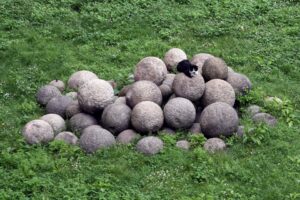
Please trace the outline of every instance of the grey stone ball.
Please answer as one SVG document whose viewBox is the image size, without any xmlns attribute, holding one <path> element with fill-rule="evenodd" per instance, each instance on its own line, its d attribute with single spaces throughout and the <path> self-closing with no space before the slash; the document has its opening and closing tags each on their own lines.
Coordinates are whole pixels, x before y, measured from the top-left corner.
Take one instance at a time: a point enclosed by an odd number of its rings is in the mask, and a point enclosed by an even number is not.
<svg viewBox="0 0 300 200">
<path fill-rule="evenodd" d="M 205 80 L 208 81 L 212 79 L 226 79 L 228 75 L 228 68 L 226 64 L 222 59 L 215 57 L 214 57 L 205 61 L 202 68 L 202 74 Z"/>
<path fill-rule="evenodd" d="M 47 122 L 43 120 L 35 120 L 28 122 L 24 127 L 21 134 L 24 136 L 25 140 L 28 144 L 32 144 L 47 143 L 54 139 L 54 133 L 52 128 L 50 124 Z"/>
<path fill-rule="evenodd" d="M 205 108 L 202 112 L 200 119 L 200 123 L 201 129 L 205 136 L 210 137 L 217 137 L 221 135 L 225 136 L 229 136 L 236 132 L 238 127 L 239 121 L 238 115 L 237 114 L 234 108 L 227 104 L 223 102 L 217 102 L 212 104 L 211 104 Z"/>
<path fill-rule="evenodd" d="M 154 82 L 156 85 L 160 85 L 165 78 L 167 73 L 167 69 L 163 61 L 160 59 L 156 57 L 147 57 L 143 59 L 136 65 L 135 73 L 134 71 L 134 77 L 135 81 L 146 80 Z"/>
<path fill-rule="evenodd" d="M 177 133 L 172 129 L 168 127 L 164 127 L 161 131 L 162 134 L 166 134 L 173 135 Z"/>
<path fill-rule="evenodd" d="M 43 116 L 40 119 L 45 121 L 49 123 L 51 126 L 55 135 L 56 135 L 61 132 L 66 130 L 66 125 L 65 121 L 60 115 L 54 114 L 47 114 Z"/>
<path fill-rule="evenodd" d="M 196 101 L 200 99 L 202 96 L 204 92 L 205 88 L 205 83 L 203 77 L 199 74 L 191 78 L 187 76 L 183 73 L 178 73 L 180 74 L 177 74 L 173 82 L 173 90 L 177 97 L 182 97 L 188 99 L 192 101 Z"/>
<path fill-rule="evenodd" d="M 125 104 L 126 106 L 126 97 L 122 96 L 123 97 L 119 97 L 115 100 L 114 104 Z"/>
<path fill-rule="evenodd" d="M 81 108 L 83 110 L 88 113 L 94 114 L 99 112 L 103 110 L 108 105 L 113 103 L 114 99 L 114 91 L 112 87 L 107 81 L 99 79 L 95 79 L 88 82 L 87 82 L 79 88 L 78 93 L 78 101 Z"/>
<path fill-rule="evenodd" d="M 58 140 L 63 141 L 68 144 L 75 145 L 77 144 L 78 140 L 77 136 L 71 132 L 64 131 L 66 132 L 60 132 L 54 139 L 54 140 Z"/>
<path fill-rule="evenodd" d="M 36 95 L 37 102 L 42 105 L 45 106 L 52 98 L 61 96 L 62 95 L 58 88 L 55 87 L 51 85 L 45 85 L 47 86 L 42 86 L 38 91 Z"/>
<path fill-rule="evenodd" d="M 214 153 L 222 151 L 226 149 L 226 145 L 224 141 L 222 139 L 218 138 L 211 138 L 207 140 L 204 145 L 204 149 L 210 153 Z"/>
<path fill-rule="evenodd" d="M 84 129 L 82 134 L 79 140 L 80 147 L 87 153 L 93 153 L 97 151 L 99 149 L 107 148 L 113 146 L 116 142 L 116 141 L 113 135 L 108 131 L 104 129 L 97 125 L 93 125 Z"/>
<path fill-rule="evenodd" d="M 51 113 L 60 115 L 61 117 L 66 118 L 66 110 L 69 105 L 73 103 L 73 101 L 70 97 L 64 96 L 57 96 L 59 97 L 52 98 L 47 104 L 46 108 L 46 112 L 49 114 Z"/>
<path fill-rule="evenodd" d="M 194 121 L 196 116 L 196 112 L 195 108 L 193 104 L 190 100 L 180 97 L 176 97 L 168 101 L 164 108 L 164 113 L 165 121 L 171 128 L 178 129 L 182 129 L 191 127 Z"/>
<path fill-rule="evenodd" d="M 259 113 L 255 114 L 252 118 L 252 120 L 256 123 L 264 123 L 272 127 L 274 127 L 277 123 L 277 121 L 275 117 L 267 113 Z"/>
<path fill-rule="evenodd" d="M 150 101 L 143 101 L 138 104 L 133 108 L 131 116 L 131 121 L 132 125 L 135 129 L 136 130 L 141 133 L 150 133 L 158 131 L 162 126 L 164 122 L 164 119 L 163 112 L 160 106 L 157 105 L 157 104 Z"/>
<path fill-rule="evenodd" d="M 62 92 L 65 90 L 65 83 L 63 81 L 59 80 L 54 80 L 50 82 L 49 85 L 51 85 L 59 89 L 61 93 Z"/>
<path fill-rule="evenodd" d="M 70 129 L 75 133 L 81 133 L 83 129 L 84 129 L 89 126 L 93 125 L 97 125 L 97 120 L 92 116 L 88 114 L 83 113 L 79 113 L 75 115 L 69 120 Z"/>
<path fill-rule="evenodd" d="M 228 72 L 228 76 L 226 80 L 233 88 L 235 92 L 236 95 L 243 95 L 247 93 L 252 87 L 252 85 L 249 79 L 245 75 L 237 73 L 231 73 L 233 72 L 229 73 Z"/>
<path fill-rule="evenodd" d="M 176 69 L 177 65 L 180 61 L 188 59 L 186 53 L 182 50 L 178 48 L 171 48 L 171 49 L 167 51 L 164 57 L 164 62 L 166 65 L 168 70 L 171 71 Z"/>
<path fill-rule="evenodd" d="M 101 125 L 106 129 L 112 133 L 115 134 L 117 134 L 123 131 L 124 130 L 128 129 L 130 125 L 131 111 L 130 107 L 124 104 L 111 104 L 105 108 L 102 114 L 101 121 Z"/>
<path fill-rule="evenodd" d="M 186 140 L 181 140 L 176 142 L 176 147 L 184 150 L 189 150 L 190 146 L 190 143 Z"/>
<path fill-rule="evenodd" d="M 261 112 L 261 108 L 257 105 L 250 105 L 246 110 L 247 113 L 251 116 L 253 116 L 258 113 Z"/>
<path fill-rule="evenodd" d="M 79 104 L 77 100 L 75 101 L 73 101 L 68 107 L 67 105 L 66 112 L 66 118 L 70 118 L 79 113 L 82 113 L 82 109 L 81 109 Z"/>
<path fill-rule="evenodd" d="M 131 88 L 133 84 L 129 84 L 131 85 L 127 85 L 122 88 L 118 94 L 119 97 L 126 96 L 126 94 Z"/>
<path fill-rule="evenodd" d="M 169 98 L 173 93 L 172 89 L 167 85 L 163 84 L 159 86 L 159 88 L 161 92 L 162 96 L 164 100 Z"/>
<path fill-rule="evenodd" d="M 136 146 L 137 151 L 146 155 L 153 155 L 158 153 L 162 150 L 164 145 L 162 140 L 160 138 L 152 136 L 147 136 L 149 137 L 145 137 L 140 140 L 139 141 Z"/>
<path fill-rule="evenodd" d="M 92 81 L 90 80 L 98 79 L 98 76 L 92 72 L 84 70 L 80 71 L 78 71 L 72 74 L 69 79 L 68 82 L 68 87 L 71 89 L 77 90 L 78 89 L 84 84 L 87 82 Z"/>
<path fill-rule="evenodd" d="M 133 130 L 132 129 L 129 129 L 125 130 L 120 133 L 119 134 L 116 139 L 117 142 L 121 144 L 129 144 L 136 140 L 136 139 L 140 138 L 140 135 Z"/>
<path fill-rule="evenodd" d="M 202 73 L 202 68 L 205 61 L 209 59 L 214 57 L 213 55 L 205 53 L 201 53 L 194 55 L 192 59 L 191 58 L 191 63 L 194 65 L 198 66 L 198 71 L 201 75 Z"/>
<path fill-rule="evenodd" d="M 134 106 L 143 101 L 151 101 L 159 105 L 161 105 L 162 101 L 162 95 L 160 90 L 159 87 L 152 82 L 150 81 L 138 81 L 133 84 L 131 88 L 126 94 L 126 101 L 129 106 L 133 108 Z"/>
<path fill-rule="evenodd" d="M 200 123 L 193 123 L 193 124 L 189 130 L 190 133 L 195 134 L 200 134 L 201 132 L 201 128 Z"/>
<path fill-rule="evenodd" d="M 234 90 L 230 84 L 223 80 L 219 79 L 214 79 L 210 81 L 209 80 L 206 84 L 206 87 L 204 93 L 202 97 L 201 102 L 204 107 L 216 102 L 224 102 L 232 106 L 234 105 L 235 101 L 235 94 Z"/>
<path fill-rule="evenodd" d="M 172 88 L 173 82 L 176 75 L 177 74 L 168 73 L 166 76 L 166 77 L 163 82 L 162 84 L 164 85 L 168 85 L 171 89 Z"/>
<path fill-rule="evenodd" d="M 73 100 L 77 100 L 77 92 L 69 92 L 68 94 L 67 92 L 65 96 L 71 97 Z"/>
</svg>

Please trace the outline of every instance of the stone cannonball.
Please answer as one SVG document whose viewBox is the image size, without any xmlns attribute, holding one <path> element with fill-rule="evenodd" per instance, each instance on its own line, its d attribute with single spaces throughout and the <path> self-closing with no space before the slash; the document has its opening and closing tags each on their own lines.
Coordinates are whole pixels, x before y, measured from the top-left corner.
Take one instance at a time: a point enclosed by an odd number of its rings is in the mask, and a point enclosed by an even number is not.
<svg viewBox="0 0 300 200">
<path fill-rule="evenodd" d="M 42 105 L 45 106 L 52 98 L 57 97 L 62 95 L 58 88 L 55 87 L 50 85 L 46 85 L 46 86 L 41 87 L 38 91 L 36 95 L 37 102 Z"/>
<path fill-rule="evenodd" d="M 163 81 L 165 78 L 167 73 L 167 69 L 163 61 L 160 59 L 156 57 L 147 57 L 143 59 L 136 65 L 136 68 L 134 73 L 134 77 L 135 81 L 146 80 L 154 82 L 156 85 L 160 85 Z"/>
<path fill-rule="evenodd" d="M 108 131 L 104 129 L 97 125 L 93 125 L 84 129 L 82 134 L 79 140 L 80 147 L 87 153 L 93 153 L 97 151 L 99 149 L 107 148 L 110 147 L 116 143 L 114 136 Z"/>
<path fill-rule="evenodd" d="M 67 92 L 65 96 L 71 97 L 73 100 L 77 100 L 77 92 L 69 92 L 68 94 Z"/>
<path fill-rule="evenodd" d="M 152 136 L 142 138 L 137 144 L 136 147 L 137 151 L 146 155 L 153 155 L 159 153 L 163 148 L 163 142 L 160 138 Z"/>
<path fill-rule="evenodd" d="M 143 101 L 135 106 L 132 111 L 131 118 L 131 122 L 133 126 L 138 132 L 143 133 L 155 132 L 159 130 L 162 126 L 164 122 L 164 119 L 163 112 L 160 106 L 150 101 Z"/>
<path fill-rule="evenodd" d="M 47 143 L 54 139 L 54 133 L 52 128 L 51 125 L 47 122 L 43 120 L 35 120 L 28 122 L 24 127 L 21 134 L 23 135 L 27 143 L 32 144 Z"/>
<path fill-rule="evenodd" d="M 94 114 L 99 112 L 103 110 L 106 106 L 113 103 L 114 101 L 114 92 L 112 87 L 107 81 L 99 79 L 95 79 L 88 82 L 87 82 L 79 88 L 78 93 L 78 101 L 81 108 L 83 110 L 88 113 Z"/>
<path fill-rule="evenodd" d="M 46 121 L 47 122 L 51 125 L 55 135 L 56 135 L 61 132 L 66 130 L 66 125 L 65 121 L 60 115 L 54 114 L 48 114 L 43 116 L 39 119 Z"/>
<path fill-rule="evenodd" d="M 250 81 L 247 76 L 243 75 L 244 74 L 234 73 L 230 72 L 229 74 L 228 72 L 228 76 L 226 80 L 233 88 L 234 90 L 236 95 L 243 95 L 247 93 L 252 87 L 252 85 Z"/>
<path fill-rule="evenodd" d="M 88 114 L 83 113 L 79 113 L 75 115 L 69 120 L 70 129 L 74 132 L 77 133 L 75 132 L 81 133 L 83 129 L 87 127 L 92 125 L 96 125 L 97 124 L 97 120 L 92 116 Z"/>
<path fill-rule="evenodd" d="M 166 64 L 167 68 L 169 71 L 176 70 L 177 65 L 180 61 L 188 59 L 187 58 L 187 56 L 184 51 L 178 48 L 171 48 L 171 49 L 167 51 L 164 57 L 164 63 Z"/>
<path fill-rule="evenodd" d="M 98 79 L 98 76 L 92 72 L 84 70 L 80 71 L 78 71 L 72 74 L 69 79 L 68 82 L 68 87 L 71 89 L 77 90 L 77 89 L 87 82 L 92 81 L 90 80 Z"/>
<path fill-rule="evenodd" d="M 123 131 L 124 130 L 128 129 L 130 125 L 131 111 L 130 107 L 124 104 L 111 104 L 105 108 L 102 114 L 101 121 L 101 125 L 106 129 L 112 133 L 115 134 L 117 134 Z"/>
<path fill-rule="evenodd" d="M 172 88 L 173 82 L 176 75 L 177 74 L 173 74 L 169 73 L 166 75 L 166 77 L 163 82 L 162 84 L 167 85 L 171 88 Z"/>
<path fill-rule="evenodd" d="M 235 101 L 235 94 L 234 90 L 230 84 L 223 80 L 219 79 L 214 79 L 210 81 L 209 80 L 206 84 L 206 87 L 204 93 L 202 97 L 201 102 L 204 107 L 216 102 L 224 102 L 232 106 L 234 105 Z"/>
<path fill-rule="evenodd" d="M 163 99 L 168 99 L 173 93 L 172 88 L 171 88 L 167 85 L 163 84 L 159 86 L 159 88 L 161 92 Z"/>
<path fill-rule="evenodd" d="M 226 79 L 228 75 L 228 68 L 226 64 L 222 59 L 215 57 L 214 57 L 205 61 L 202 68 L 202 74 L 205 80 L 208 81 L 212 79 Z"/>
<path fill-rule="evenodd" d="M 201 114 L 200 121 L 201 130 L 204 134 L 205 136 L 210 137 L 217 137 L 221 135 L 225 136 L 229 136 L 236 132 L 238 127 L 239 121 L 239 119 L 237 114 L 233 107 L 223 102 L 218 102 L 211 104 L 204 109 Z"/>
<path fill-rule="evenodd" d="M 180 97 L 176 97 L 168 101 L 164 108 L 164 112 L 165 122 L 172 128 L 178 129 L 183 128 L 188 128 L 192 126 L 196 116 L 196 112 L 195 108 L 193 104 L 190 100 Z"/>
<path fill-rule="evenodd" d="M 77 100 L 75 101 L 73 101 L 68 107 L 67 105 L 66 112 L 66 117 L 69 118 L 70 118 L 79 113 L 82 113 L 82 111 L 79 104 Z"/>
<path fill-rule="evenodd" d="M 75 145 L 77 144 L 78 140 L 77 136 L 71 132 L 70 132 L 64 131 L 66 132 L 62 132 L 57 135 L 54 139 L 55 140 L 59 140 L 63 141 L 68 144 Z"/>
<path fill-rule="evenodd" d="M 274 127 L 277 123 L 277 121 L 275 117 L 267 113 L 259 113 L 255 114 L 252 118 L 252 120 L 256 123 L 264 123 L 272 127 Z"/>
<path fill-rule="evenodd" d="M 226 145 L 224 141 L 222 139 L 218 138 L 211 138 L 207 140 L 204 145 L 204 149 L 210 153 L 214 153 L 220 151 L 222 151 L 226 149 Z"/>
<path fill-rule="evenodd" d="M 57 88 L 62 92 L 64 91 L 65 87 L 65 83 L 63 81 L 59 80 L 54 80 L 50 82 L 49 85 L 51 85 Z"/>
<path fill-rule="evenodd" d="M 191 64 L 198 66 L 198 71 L 201 75 L 202 73 L 202 68 L 205 61 L 209 59 L 214 57 L 213 55 L 205 53 L 200 53 L 195 55 L 194 55 L 192 59 L 191 60 Z"/>
<path fill-rule="evenodd" d="M 119 97 L 115 100 L 114 104 L 125 104 L 126 106 L 126 97 L 122 96 L 120 97 Z"/>
<path fill-rule="evenodd" d="M 183 73 L 178 73 L 180 74 L 177 74 L 173 82 L 173 90 L 177 97 L 182 97 L 188 99 L 192 101 L 196 101 L 200 99 L 202 96 L 204 92 L 205 88 L 205 83 L 203 77 L 200 75 L 199 74 L 191 78 L 187 76 Z"/>
<path fill-rule="evenodd" d="M 159 105 L 161 105 L 162 101 L 162 95 L 160 90 L 159 87 L 152 82 L 150 81 L 138 81 L 133 84 L 131 88 L 126 94 L 126 101 L 129 106 L 133 108 L 134 106 L 143 101 L 151 101 Z"/>
<path fill-rule="evenodd" d="M 70 97 L 64 96 L 61 96 L 53 98 L 47 103 L 46 109 L 46 111 L 49 115 L 49 113 L 57 114 L 64 118 L 66 117 L 66 110 L 69 105 L 73 103 L 73 101 Z"/>
<path fill-rule="evenodd" d="M 176 142 L 176 147 L 181 149 L 184 150 L 189 150 L 190 146 L 190 143 L 186 140 L 181 140 Z"/>
<path fill-rule="evenodd" d="M 140 137 L 140 135 L 135 132 L 135 131 L 131 129 L 128 129 L 123 131 L 117 136 L 116 141 L 119 143 L 124 144 L 128 144 L 132 142 Z"/>
</svg>

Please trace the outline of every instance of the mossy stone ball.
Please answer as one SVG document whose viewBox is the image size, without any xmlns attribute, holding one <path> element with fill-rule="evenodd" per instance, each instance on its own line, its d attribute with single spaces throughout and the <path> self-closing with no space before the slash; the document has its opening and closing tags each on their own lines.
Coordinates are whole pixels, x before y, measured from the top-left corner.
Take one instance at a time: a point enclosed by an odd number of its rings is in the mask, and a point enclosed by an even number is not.
<svg viewBox="0 0 300 200">
<path fill-rule="evenodd" d="M 47 143 L 54 139 L 54 134 L 53 129 L 49 123 L 43 120 L 35 120 L 28 122 L 24 127 L 21 134 L 24 136 L 25 140 L 28 144 L 34 144 Z"/>
<path fill-rule="evenodd" d="M 49 123 L 51 126 L 53 130 L 55 135 L 56 135 L 61 132 L 66 130 L 66 125 L 65 121 L 60 115 L 54 114 L 47 114 L 43 116 L 40 119 L 45 121 Z"/>
<path fill-rule="evenodd" d="M 252 87 L 252 85 L 248 77 L 242 74 L 233 72 L 229 72 L 231 73 L 228 73 L 228 76 L 226 80 L 233 88 L 235 92 L 236 95 L 243 95 L 247 93 Z"/>
<path fill-rule="evenodd" d="M 58 88 L 54 86 L 50 85 L 44 85 L 46 86 L 42 86 L 38 91 L 36 95 L 37 102 L 41 105 L 45 106 L 52 98 L 57 97 L 62 95 Z"/>
<path fill-rule="evenodd" d="M 225 136 L 230 136 L 237 131 L 239 120 L 238 116 L 234 108 L 227 104 L 223 102 L 217 102 L 212 104 L 211 104 L 204 109 L 201 114 L 200 121 L 201 130 L 204 134 L 205 136 L 210 137 L 218 137 L 222 135 Z"/>
<path fill-rule="evenodd" d="M 70 129 L 75 133 L 81 133 L 83 129 L 84 129 L 89 126 L 98 124 L 97 123 L 97 120 L 91 115 L 84 113 L 79 113 L 75 115 L 69 120 Z"/>
<path fill-rule="evenodd" d="M 153 155 L 158 153 L 162 150 L 164 145 L 162 140 L 160 138 L 152 136 L 147 136 L 149 137 L 145 137 L 140 140 L 139 141 L 136 146 L 137 151 L 146 155 Z"/>
<path fill-rule="evenodd" d="M 91 71 L 83 70 L 82 71 L 78 71 L 72 74 L 69 79 L 68 82 L 68 87 L 71 89 L 77 90 L 78 89 L 84 84 L 87 82 L 92 81 L 90 80 L 98 79 L 98 76 L 92 72 Z"/>
<path fill-rule="evenodd" d="M 129 144 L 131 143 L 140 137 L 140 135 L 135 131 L 131 129 L 126 129 L 128 130 L 125 130 L 120 133 L 119 134 L 116 139 L 117 142 L 121 144 Z"/>
<path fill-rule="evenodd" d="M 195 108 L 193 104 L 190 100 L 180 97 L 176 97 L 168 101 L 164 108 L 164 113 L 165 121 L 169 127 L 176 129 L 182 129 L 189 128 L 192 126 L 196 116 L 196 112 Z"/>
<path fill-rule="evenodd" d="M 205 80 L 208 81 L 214 79 L 221 79 L 225 80 L 228 76 L 228 68 L 225 62 L 221 58 L 213 57 L 214 58 L 210 58 L 205 61 L 202 68 L 202 74 Z"/>
<path fill-rule="evenodd" d="M 65 83 L 63 81 L 59 80 L 54 80 L 52 81 L 48 84 L 58 88 L 62 93 L 65 89 Z"/>
<path fill-rule="evenodd" d="M 167 51 L 164 57 L 164 62 L 166 65 L 168 70 L 171 71 L 175 70 L 177 66 L 177 64 L 183 60 L 186 60 L 187 58 L 187 57 L 186 53 L 182 50 L 178 48 L 171 48 L 171 49 Z"/>
<path fill-rule="evenodd" d="M 160 59 L 156 57 L 145 57 L 147 58 L 143 58 L 136 66 L 135 72 L 134 73 L 134 77 L 135 81 L 146 80 L 154 82 L 156 85 L 160 85 L 163 81 L 165 78 L 167 73 L 167 69 L 164 62 Z"/>
<path fill-rule="evenodd" d="M 264 123 L 272 127 L 274 127 L 277 123 L 277 121 L 275 117 L 267 113 L 259 113 L 255 114 L 252 118 L 252 120 L 256 123 Z"/>
<path fill-rule="evenodd" d="M 198 71 L 201 75 L 202 73 L 202 68 L 205 61 L 209 59 L 214 57 L 213 55 L 206 53 L 200 53 L 195 55 L 194 55 L 191 60 L 191 63 L 197 66 L 198 66 Z"/>
<path fill-rule="evenodd" d="M 204 145 L 204 149 L 210 153 L 214 153 L 218 152 L 223 151 L 226 149 L 226 145 L 224 141 L 222 139 L 218 138 L 211 138 L 207 140 Z"/>
<path fill-rule="evenodd" d="M 75 145 L 76 145 L 78 141 L 78 137 L 74 134 L 71 132 L 63 131 L 65 132 L 60 132 L 54 139 L 54 140 L 58 140 L 63 141 L 68 144 Z"/>
<path fill-rule="evenodd" d="M 72 98 L 65 96 L 59 96 L 54 98 L 53 98 L 48 102 L 46 107 L 46 111 L 49 115 L 50 113 L 54 114 L 57 114 L 64 118 L 66 118 L 66 110 L 69 105 L 73 103 L 74 100 Z"/>
</svg>

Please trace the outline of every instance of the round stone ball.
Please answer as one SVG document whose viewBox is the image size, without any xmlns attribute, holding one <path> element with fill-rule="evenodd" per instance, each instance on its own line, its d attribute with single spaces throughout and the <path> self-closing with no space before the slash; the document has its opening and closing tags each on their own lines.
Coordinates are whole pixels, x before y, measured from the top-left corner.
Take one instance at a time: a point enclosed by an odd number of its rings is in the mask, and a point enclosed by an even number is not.
<svg viewBox="0 0 300 200">
<path fill-rule="evenodd" d="M 98 124 L 97 123 L 97 120 L 92 116 L 88 114 L 83 113 L 79 113 L 75 115 L 69 120 L 70 129 L 75 133 L 81 133 L 83 129 L 84 129 L 89 126 Z"/>
<path fill-rule="evenodd" d="M 261 110 L 260 106 L 256 105 L 249 105 L 251 106 L 247 107 L 246 112 L 251 116 L 253 116 L 261 111 Z"/>
<path fill-rule="evenodd" d="M 98 76 L 92 72 L 84 70 L 80 71 L 78 71 L 72 74 L 69 79 L 68 82 L 68 87 L 71 89 L 77 90 L 78 89 L 84 84 L 87 82 L 92 81 L 90 80 L 98 79 Z"/>
<path fill-rule="evenodd" d="M 275 117 L 267 113 L 259 113 L 255 114 L 252 118 L 252 120 L 256 123 L 264 123 L 272 127 L 274 127 L 277 123 L 277 121 Z"/>
<path fill-rule="evenodd" d="M 234 105 L 235 101 L 235 93 L 233 88 L 230 84 L 223 80 L 219 79 L 214 79 L 210 81 L 209 80 L 206 84 L 206 87 L 204 93 L 202 97 L 201 102 L 204 107 L 216 102 L 224 102 L 232 106 Z"/>
<path fill-rule="evenodd" d="M 54 139 L 54 140 L 58 140 L 63 141 L 68 144 L 75 145 L 77 144 L 78 140 L 77 136 L 71 132 L 64 131 L 66 132 L 60 132 Z"/>
<path fill-rule="evenodd" d="M 165 78 L 167 73 L 167 69 L 163 61 L 160 59 L 156 57 L 147 57 L 143 59 L 136 65 L 136 68 L 134 73 L 134 77 L 135 81 L 146 80 L 154 82 L 157 85 L 161 85 L 162 82 Z"/>
<path fill-rule="evenodd" d="M 211 104 L 204 109 L 201 114 L 200 121 L 201 130 L 204 134 L 205 136 L 210 137 L 217 137 L 221 135 L 225 136 L 229 136 L 236 132 L 238 127 L 239 121 L 238 115 L 237 114 L 234 108 L 227 104 L 223 102 L 217 102 L 212 104 Z"/>
<path fill-rule="evenodd" d="M 171 88 L 172 88 L 173 82 L 176 75 L 177 74 L 168 73 L 166 76 L 166 77 L 163 82 L 162 84 L 167 85 Z"/>
<path fill-rule="evenodd" d="M 88 113 L 94 114 L 99 112 L 103 110 L 105 107 L 114 102 L 114 92 L 112 87 L 107 81 L 99 79 L 95 79 L 88 82 L 87 82 L 79 88 L 78 93 L 78 101 L 81 108 L 83 110 Z"/>
<path fill-rule="evenodd" d="M 164 119 L 163 112 L 160 106 L 157 105 L 157 104 L 150 101 L 143 101 L 138 104 L 133 108 L 131 116 L 131 122 L 133 126 L 138 132 L 143 133 L 150 133 L 158 131 L 162 126 L 164 122 Z"/>
<path fill-rule="evenodd" d="M 47 143 L 54 139 L 54 133 L 52 128 L 51 125 L 47 122 L 43 120 L 35 120 L 28 122 L 24 127 L 21 134 L 23 135 L 27 143 L 32 144 Z"/>
<path fill-rule="evenodd" d="M 137 151 L 146 155 L 153 155 L 158 153 L 162 150 L 164 145 L 162 140 L 160 138 L 152 136 L 142 138 L 137 144 L 136 147 Z"/>
<path fill-rule="evenodd" d="M 226 149 L 226 145 L 224 141 L 222 139 L 218 138 L 211 138 L 207 140 L 204 145 L 204 149 L 210 153 L 214 153 L 222 151 Z"/>
<path fill-rule="evenodd" d="M 66 130 L 66 125 L 65 121 L 60 115 L 54 114 L 48 114 L 43 116 L 39 119 L 46 121 L 47 122 L 51 125 L 55 135 L 56 135 L 61 132 Z"/>
<path fill-rule="evenodd" d="M 199 74 L 191 78 L 187 76 L 183 73 L 178 73 L 180 74 L 177 74 L 173 82 L 173 90 L 177 97 L 182 97 L 188 99 L 192 101 L 196 101 L 200 99 L 202 96 L 204 92 L 205 88 L 205 83 L 203 77 Z"/>
<path fill-rule="evenodd" d="M 184 150 L 189 150 L 190 146 L 190 143 L 186 140 L 181 140 L 176 142 L 176 147 Z"/>
<path fill-rule="evenodd" d="M 38 90 L 38 91 L 36 95 L 37 102 L 42 105 L 45 106 L 52 98 L 61 96 L 62 95 L 58 88 L 55 87 L 51 85 L 47 85 L 42 87 Z"/>
<path fill-rule="evenodd" d="M 234 90 L 236 95 L 243 95 L 247 93 L 252 87 L 252 85 L 250 81 L 247 76 L 243 75 L 244 74 L 234 73 L 230 72 L 229 74 L 228 72 L 228 76 L 226 80 L 233 88 Z"/>
<path fill-rule="evenodd" d="M 126 106 L 126 97 L 122 96 L 123 97 L 119 97 L 115 100 L 114 104 L 125 104 Z"/>
<path fill-rule="evenodd" d="M 107 148 L 110 147 L 116 143 L 114 136 L 108 131 L 104 129 L 97 125 L 93 125 L 84 129 L 82 134 L 79 140 L 80 147 L 87 153 L 93 153 L 97 151 L 99 149 Z"/>
<path fill-rule="evenodd" d="M 190 100 L 180 97 L 176 97 L 168 101 L 164 108 L 164 113 L 165 121 L 168 125 L 170 127 L 176 129 L 180 129 L 189 128 L 192 126 L 196 116 L 196 112 L 195 108 L 193 104 Z"/>
<path fill-rule="evenodd" d="M 164 57 L 164 62 L 166 65 L 168 70 L 171 71 L 176 69 L 178 63 L 182 61 L 187 59 L 187 57 L 186 53 L 182 50 L 178 48 L 171 48 L 171 49 L 167 51 Z"/>
<path fill-rule="evenodd" d="M 121 144 L 129 144 L 131 143 L 140 137 L 140 135 L 135 132 L 135 131 L 131 129 L 128 129 L 123 131 L 117 136 L 116 141 Z"/>
<path fill-rule="evenodd" d="M 200 53 L 195 55 L 194 55 L 192 59 L 191 60 L 191 64 L 198 66 L 198 71 L 201 75 L 202 73 L 202 68 L 205 61 L 209 59 L 214 57 L 213 55 L 205 53 Z"/>
<path fill-rule="evenodd" d="M 167 85 L 163 84 L 159 86 L 159 88 L 161 92 L 163 99 L 168 99 L 173 93 L 172 89 Z"/>
<path fill-rule="evenodd" d="M 221 58 L 214 57 L 205 61 L 202 68 L 202 74 L 205 80 L 208 81 L 212 79 L 226 79 L 228 75 L 228 68 L 226 64 Z"/>
<path fill-rule="evenodd" d="M 193 123 L 193 124 L 189 130 L 190 133 L 195 134 L 200 134 L 201 132 L 201 128 L 200 123 Z"/>
<path fill-rule="evenodd" d="M 77 100 L 77 92 L 69 92 L 68 94 L 67 92 L 65 96 L 71 97 L 73 100 Z"/>
<path fill-rule="evenodd" d="M 131 111 L 130 107 L 129 107 L 125 104 L 111 104 L 105 108 L 102 114 L 101 121 L 101 125 L 106 129 L 112 133 L 115 134 L 117 134 L 123 131 L 124 130 L 128 129 L 130 125 Z"/>
<path fill-rule="evenodd" d="M 64 96 L 60 96 L 53 98 L 48 102 L 46 107 L 46 111 L 49 115 L 49 113 L 57 114 L 64 118 L 66 117 L 66 110 L 69 105 L 73 103 L 73 101 L 70 97 Z"/>
<path fill-rule="evenodd" d="M 65 87 L 65 83 L 63 81 L 59 80 L 54 80 L 50 82 L 49 85 L 51 85 L 57 88 L 62 92 L 64 91 Z"/>
<path fill-rule="evenodd" d="M 66 112 L 66 118 L 68 118 L 68 119 L 79 113 L 82 113 L 82 111 L 79 104 L 77 100 L 75 101 L 73 101 L 68 107 L 67 105 Z"/>
<path fill-rule="evenodd" d="M 126 94 L 126 100 L 128 105 L 133 108 L 134 106 L 143 101 L 151 101 L 159 105 L 161 105 L 162 101 L 162 95 L 160 90 L 159 87 L 152 82 L 150 81 L 138 81 L 133 84 L 131 88 Z"/>
</svg>

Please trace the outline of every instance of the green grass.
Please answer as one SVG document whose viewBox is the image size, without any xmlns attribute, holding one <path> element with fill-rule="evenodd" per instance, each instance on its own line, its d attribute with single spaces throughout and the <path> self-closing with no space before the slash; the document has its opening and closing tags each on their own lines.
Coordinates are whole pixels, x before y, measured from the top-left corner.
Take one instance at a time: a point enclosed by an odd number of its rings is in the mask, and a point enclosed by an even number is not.
<svg viewBox="0 0 300 200">
<path fill-rule="evenodd" d="M 101 1 L 85 0 L 1 0 L 0 5 L 0 135 L 0 199 L 235 199 L 300 199 L 300 133 L 299 129 L 300 89 L 300 3 L 295 0 L 284 1 L 276 0 L 209 1 L 185 0 L 143 0 L 117 1 L 105 0 Z M 36 104 L 35 95 L 38 88 L 54 79 L 67 80 L 72 73 L 80 69 L 91 70 L 104 79 L 115 79 L 120 87 L 127 83 L 127 77 L 133 70 L 136 63 L 145 56 L 155 56 L 162 57 L 170 47 L 181 47 L 190 57 L 196 53 L 207 52 L 223 58 L 227 64 L 237 71 L 246 74 L 251 80 L 254 86 L 254 93 L 242 100 L 244 104 L 256 102 L 264 106 L 262 101 L 265 96 L 277 96 L 288 101 L 286 110 L 290 110 L 293 114 L 284 114 L 281 109 L 265 106 L 265 109 L 278 117 L 280 124 L 275 128 L 256 127 L 254 136 L 249 135 L 243 140 L 234 137 L 226 140 L 230 147 L 227 152 L 210 156 L 201 149 L 199 144 L 193 150 L 186 152 L 174 148 L 174 138 L 165 137 L 166 146 L 163 152 L 153 157 L 146 157 L 137 153 L 132 146 L 120 146 L 98 152 L 94 155 L 85 155 L 80 149 L 55 142 L 45 146 L 30 146 L 25 143 L 20 132 L 25 123 L 42 115 L 45 111 Z M 248 128 L 255 127 L 246 115 L 241 122 Z M 288 127 L 287 120 L 293 115 L 294 126 Z M 80 6 L 80 13 L 73 10 Z"/>
</svg>

